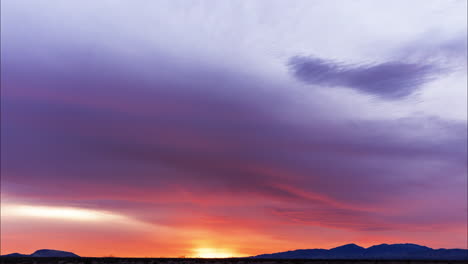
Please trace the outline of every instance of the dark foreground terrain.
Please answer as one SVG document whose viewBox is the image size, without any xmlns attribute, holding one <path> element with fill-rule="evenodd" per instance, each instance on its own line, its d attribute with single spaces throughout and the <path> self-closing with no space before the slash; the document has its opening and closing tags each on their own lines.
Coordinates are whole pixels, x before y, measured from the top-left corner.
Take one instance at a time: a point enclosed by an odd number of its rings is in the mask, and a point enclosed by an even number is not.
<svg viewBox="0 0 468 264">
<path fill-rule="evenodd" d="M 2 264 L 349 264 L 347 263 L 356 264 L 453 264 L 464 264 L 468 263 L 466 260 L 335 260 L 321 260 L 285 259 L 208 259 L 193 259 L 189 258 L 177 259 L 149 258 L 65 258 L 28 257 L 1 257 L 0 262 Z"/>
</svg>

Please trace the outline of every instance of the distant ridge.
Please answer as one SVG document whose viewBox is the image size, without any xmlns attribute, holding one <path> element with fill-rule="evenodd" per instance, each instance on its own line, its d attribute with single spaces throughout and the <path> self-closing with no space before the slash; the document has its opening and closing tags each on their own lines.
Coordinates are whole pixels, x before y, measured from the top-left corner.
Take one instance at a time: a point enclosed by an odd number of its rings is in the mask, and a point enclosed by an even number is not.
<svg viewBox="0 0 468 264">
<path fill-rule="evenodd" d="M 330 249 L 301 249 L 291 251 L 260 255 L 251 257 L 252 258 L 290 259 L 402 259 L 400 260 L 411 259 L 438 260 L 468 260 L 468 250 L 464 249 L 433 249 L 428 247 L 415 244 L 383 244 L 372 246 L 366 249 L 366 248 L 353 244 L 345 245 Z"/>
<path fill-rule="evenodd" d="M 0 257 L 81 257 L 71 252 L 56 250 L 44 249 L 40 249 L 29 255 L 17 253 L 7 254 L 8 255 L 3 255 Z"/>
<path fill-rule="evenodd" d="M 27 255 L 18 253 L 12 253 L 10 254 L 0 256 L 3 257 L 28 257 L 31 255 Z"/>
</svg>

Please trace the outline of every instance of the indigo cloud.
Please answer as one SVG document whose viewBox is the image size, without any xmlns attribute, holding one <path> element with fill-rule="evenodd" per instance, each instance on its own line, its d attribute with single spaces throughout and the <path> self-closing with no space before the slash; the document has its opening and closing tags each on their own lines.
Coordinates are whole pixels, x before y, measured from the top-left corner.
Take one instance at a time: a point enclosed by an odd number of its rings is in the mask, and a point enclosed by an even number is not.
<svg viewBox="0 0 468 264">
<path fill-rule="evenodd" d="M 401 99 L 410 95 L 416 91 L 423 85 L 431 80 L 435 79 L 441 71 L 435 66 L 426 64 L 408 63 L 392 61 L 376 64 L 366 64 L 358 65 L 338 63 L 333 61 L 314 57 L 304 57 L 298 56 L 290 59 L 288 64 L 295 77 L 308 84 L 329 87 L 347 87 L 357 91 L 389 100 Z"/>
</svg>

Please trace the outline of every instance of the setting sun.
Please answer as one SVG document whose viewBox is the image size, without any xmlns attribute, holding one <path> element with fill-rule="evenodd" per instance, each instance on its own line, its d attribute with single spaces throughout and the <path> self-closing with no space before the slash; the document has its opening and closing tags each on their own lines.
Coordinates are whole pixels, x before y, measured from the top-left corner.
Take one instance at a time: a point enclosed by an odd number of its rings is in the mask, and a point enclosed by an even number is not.
<svg viewBox="0 0 468 264">
<path fill-rule="evenodd" d="M 235 257 L 233 253 L 225 250 L 223 249 L 203 248 L 200 248 L 195 250 L 195 257 L 206 258 L 224 258 Z"/>
</svg>

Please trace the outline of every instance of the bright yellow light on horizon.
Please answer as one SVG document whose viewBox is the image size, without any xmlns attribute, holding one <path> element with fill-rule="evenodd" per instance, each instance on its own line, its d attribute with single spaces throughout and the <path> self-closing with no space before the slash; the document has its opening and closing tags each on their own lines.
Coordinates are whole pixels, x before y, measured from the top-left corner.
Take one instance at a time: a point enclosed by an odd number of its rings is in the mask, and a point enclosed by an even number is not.
<svg viewBox="0 0 468 264">
<path fill-rule="evenodd" d="M 223 250 L 211 248 L 199 248 L 194 250 L 195 252 L 195 256 L 193 257 L 208 258 L 226 258 L 235 257 L 234 254 L 223 249 Z"/>
</svg>

